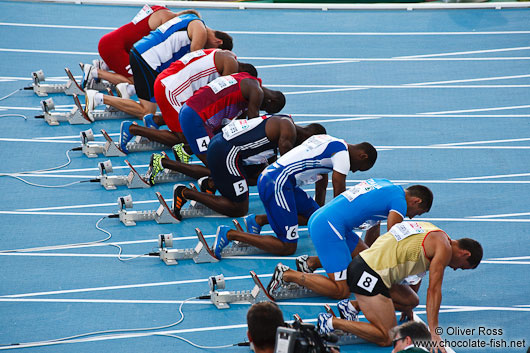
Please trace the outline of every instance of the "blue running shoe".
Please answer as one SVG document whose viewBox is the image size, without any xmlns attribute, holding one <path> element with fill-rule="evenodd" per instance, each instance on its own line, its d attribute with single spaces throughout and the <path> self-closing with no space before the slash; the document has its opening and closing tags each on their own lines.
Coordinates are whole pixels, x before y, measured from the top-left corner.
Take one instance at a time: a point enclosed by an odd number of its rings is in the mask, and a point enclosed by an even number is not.
<svg viewBox="0 0 530 353">
<path fill-rule="evenodd" d="M 152 114 L 148 114 L 143 117 L 144 126 L 148 128 L 150 128 L 159 129 L 159 125 L 154 122 L 154 115 Z"/>
<path fill-rule="evenodd" d="M 245 224 L 247 229 L 247 232 L 253 234 L 259 235 L 262 227 L 258 224 L 257 223 L 255 218 L 255 214 L 249 214 L 243 218 Z"/>
<path fill-rule="evenodd" d="M 133 122 L 129 121 L 123 121 L 121 124 L 120 133 L 120 137 L 119 144 L 122 151 L 127 154 L 129 153 L 127 147 L 127 143 L 131 141 L 133 139 L 134 135 L 130 133 L 130 126 L 134 124 Z"/>
<path fill-rule="evenodd" d="M 337 303 L 337 306 L 340 313 L 341 318 L 351 321 L 359 321 L 358 318 L 358 312 L 355 308 L 351 303 L 349 299 L 343 299 Z"/>
<path fill-rule="evenodd" d="M 97 76 L 97 68 L 92 65 L 88 64 L 84 64 L 82 68 L 83 72 L 83 77 L 81 83 L 81 88 L 84 89 L 92 85 L 92 83 L 96 80 L 95 76 Z"/>
<path fill-rule="evenodd" d="M 325 334 L 334 331 L 334 329 L 332 323 L 332 315 L 329 313 L 320 313 L 318 317 L 317 326 L 318 326 L 318 330 L 321 334 Z"/>
<path fill-rule="evenodd" d="M 230 227 L 226 226 L 219 226 L 217 230 L 217 231 L 214 244 L 214 252 L 215 256 L 219 259 L 221 258 L 221 251 L 229 244 L 229 240 L 227 238 L 227 233 L 230 229 Z"/>
</svg>

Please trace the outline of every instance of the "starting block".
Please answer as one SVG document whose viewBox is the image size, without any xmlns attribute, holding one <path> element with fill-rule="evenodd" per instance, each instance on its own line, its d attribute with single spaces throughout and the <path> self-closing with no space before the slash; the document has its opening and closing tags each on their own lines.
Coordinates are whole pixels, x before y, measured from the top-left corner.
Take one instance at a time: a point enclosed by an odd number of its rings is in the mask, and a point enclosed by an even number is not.
<svg viewBox="0 0 530 353">
<path fill-rule="evenodd" d="M 87 157 L 92 158 L 98 157 L 99 153 L 107 157 L 115 157 L 126 156 L 126 153 L 122 151 L 118 144 L 113 141 L 113 140 L 104 129 L 100 130 L 106 141 L 105 145 L 99 144 L 90 144 L 89 142 L 94 141 L 94 135 L 92 129 L 80 132 L 80 134 L 82 151 Z M 137 135 L 135 140 L 128 143 L 127 148 L 129 152 L 158 151 L 168 149 L 168 146 L 155 142 L 150 141 Z"/>
<path fill-rule="evenodd" d="M 130 171 L 128 175 L 109 175 L 113 170 L 111 160 L 106 160 L 108 161 L 98 163 L 98 167 L 101 175 L 98 178 L 101 186 L 102 186 L 107 190 L 115 190 L 119 186 L 126 185 L 129 189 L 142 188 L 147 188 L 151 187 L 145 177 L 139 174 L 133 166 L 126 159 L 125 162 L 129 167 Z M 164 183 L 175 183 L 184 180 L 190 180 L 191 178 L 181 173 L 165 169 L 164 171 L 159 173 L 155 178 L 155 184 Z"/>
<path fill-rule="evenodd" d="M 47 123 L 51 126 L 59 125 L 60 122 L 68 122 L 73 125 L 78 124 L 91 124 L 92 122 L 85 113 L 82 108 L 78 108 L 81 106 L 77 94 L 73 94 L 75 105 L 69 112 L 53 112 L 55 109 L 55 105 L 52 98 L 47 99 L 40 102 L 41 108 L 43 112 L 43 116 L 36 116 L 36 118 L 44 118 Z"/>
<path fill-rule="evenodd" d="M 167 204 L 160 192 L 155 192 L 156 195 L 160 204 L 157 210 L 145 211 L 128 211 L 127 209 L 133 207 L 133 204 L 131 195 L 118 198 L 118 215 L 121 222 L 128 226 L 134 226 L 139 221 L 150 221 L 154 220 L 160 224 L 172 224 L 179 223 L 180 221 L 173 212 L 171 208 Z M 210 216 L 221 216 L 220 214 L 197 202 L 190 202 L 190 206 L 180 211 L 181 218 L 188 218 Z"/>
<path fill-rule="evenodd" d="M 195 263 L 212 263 L 219 262 L 219 259 L 215 257 L 213 250 L 208 245 L 202 232 L 199 228 L 195 229 L 199 241 L 194 248 L 182 249 L 173 249 L 173 234 L 160 234 L 158 237 L 159 255 L 166 265 L 177 265 L 179 260 L 193 259 Z M 262 250 L 244 243 L 232 242 L 231 245 L 223 249 L 221 253 L 221 257 L 251 255 L 263 253 Z"/>
<path fill-rule="evenodd" d="M 45 80 L 45 76 L 43 70 L 39 70 L 32 73 L 32 86 L 34 93 L 40 96 L 48 96 L 49 93 L 64 93 L 68 95 L 78 94 L 79 95 L 84 95 L 84 92 L 73 76 L 68 68 L 64 68 L 69 78 L 67 82 L 62 84 L 42 84 Z"/>
<path fill-rule="evenodd" d="M 219 309 L 226 309 L 230 307 L 229 303 L 245 302 L 253 304 L 259 302 L 273 300 L 264 289 L 258 277 L 253 270 L 249 272 L 255 284 L 254 288 L 252 290 L 236 291 L 220 291 L 217 289 L 225 289 L 225 283 L 223 274 L 216 276 L 211 276 L 208 280 L 210 288 L 209 296 L 212 303 Z"/>
<path fill-rule="evenodd" d="M 266 288 L 262 283 L 258 276 L 254 271 L 250 271 L 250 274 L 255 284 L 252 290 L 238 291 L 220 291 L 210 285 L 210 298 L 213 304 L 219 309 L 229 308 L 229 303 L 242 302 L 249 302 L 252 304 L 262 301 L 276 301 L 282 299 L 291 299 L 307 297 L 314 297 L 319 295 L 312 291 L 306 288 L 293 283 L 288 283 L 282 286 L 275 291 L 272 296 L 268 293 Z M 223 286 L 218 286 L 219 289 L 224 289 L 224 280 L 223 282 Z"/>
</svg>

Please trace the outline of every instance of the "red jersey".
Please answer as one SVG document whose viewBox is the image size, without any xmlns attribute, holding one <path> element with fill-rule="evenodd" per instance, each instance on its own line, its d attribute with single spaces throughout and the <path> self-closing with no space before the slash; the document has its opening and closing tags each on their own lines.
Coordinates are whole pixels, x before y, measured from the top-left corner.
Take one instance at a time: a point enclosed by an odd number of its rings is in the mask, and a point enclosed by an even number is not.
<svg viewBox="0 0 530 353">
<path fill-rule="evenodd" d="M 220 77 L 209 83 L 200 89 L 190 98 L 185 103 L 198 114 L 204 122 L 206 127 L 212 131 L 217 131 L 221 126 L 223 119 L 227 119 L 232 120 L 248 110 L 248 101 L 243 97 L 240 86 L 241 79 L 250 79 L 257 80 L 261 87 L 261 79 L 255 77 L 245 72 L 234 74 Z"/>
<path fill-rule="evenodd" d="M 148 21 L 151 15 L 155 12 L 161 10 L 167 10 L 167 7 L 145 5 L 132 20 L 132 21 L 105 35 L 99 40 L 98 48 L 99 54 L 112 71 L 128 77 L 132 75 L 128 72 L 129 58 L 129 52 L 135 43 L 151 32 Z"/>
</svg>

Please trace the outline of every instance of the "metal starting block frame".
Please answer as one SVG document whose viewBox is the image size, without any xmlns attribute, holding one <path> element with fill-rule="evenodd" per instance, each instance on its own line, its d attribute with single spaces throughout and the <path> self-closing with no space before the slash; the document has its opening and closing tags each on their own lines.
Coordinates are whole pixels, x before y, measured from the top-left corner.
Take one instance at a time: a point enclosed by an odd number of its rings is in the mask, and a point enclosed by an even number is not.
<svg viewBox="0 0 530 353">
<path fill-rule="evenodd" d="M 74 95 L 72 94 L 84 95 L 84 92 L 73 76 L 68 68 L 64 68 L 67 74 L 69 79 L 66 83 L 58 84 L 44 84 L 45 76 L 43 70 L 39 70 L 32 73 L 32 87 L 35 94 L 39 96 L 48 96 L 49 93 L 64 93 L 67 95 Z"/>
<path fill-rule="evenodd" d="M 130 168 L 128 175 L 107 175 L 113 171 L 111 160 L 106 160 L 108 161 L 98 163 L 98 167 L 100 172 L 99 180 L 101 185 L 107 190 L 114 190 L 118 188 L 116 187 L 126 185 L 129 189 L 142 188 L 149 188 L 151 186 L 145 177 L 139 174 L 129 161 L 125 160 L 125 162 Z M 155 184 L 166 183 L 174 183 L 185 180 L 190 180 L 193 179 L 181 173 L 165 169 L 164 171 L 159 173 L 155 178 Z"/>
<path fill-rule="evenodd" d="M 162 196 L 159 192 L 155 192 L 156 195 L 160 204 L 157 210 L 143 211 L 128 211 L 127 209 L 133 207 L 132 197 L 129 195 L 118 198 L 118 215 L 121 222 L 128 226 L 134 226 L 139 221 L 149 221 L 154 220 L 160 224 L 173 224 L 181 222 L 175 215 Z M 181 218 L 190 218 L 208 216 L 221 216 L 220 214 L 197 202 L 190 202 L 190 206 L 180 211 Z"/>
<path fill-rule="evenodd" d="M 269 294 L 256 273 L 250 270 L 250 274 L 255 284 L 252 290 L 238 291 L 218 291 L 217 288 L 224 289 L 224 279 L 221 286 L 213 287 L 210 284 L 210 298 L 213 304 L 219 309 L 224 309 L 229 308 L 229 303 L 242 302 L 249 302 L 252 304 L 263 301 L 275 301 L 283 299 L 291 299 L 307 297 L 314 297 L 319 295 L 312 291 L 306 288 L 293 283 L 288 283 L 282 286 L 275 292 L 273 297 Z"/>
<path fill-rule="evenodd" d="M 195 263 L 212 263 L 219 262 L 219 259 L 215 257 L 213 250 L 208 245 L 202 232 L 199 228 L 195 229 L 199 241 L 194 248 L 182 249 L 173 249 L 173 234 L 158 234 L 159 257 L 167 265 L 177 265 L 179 260 L 193 259 Z M 232 256 L 239 256 L 259 254 L 265 252 L 262 250 L 244 243 L 237 242 L 231 242 L 231 245 L 223 249 L 221 253 L 221 257 Z"/>
<path fill-rule="evenodd" d="M 107 157 L 117 157 L 126 156 L 126 153 L 122 151 L 118 144 L 113 141 L 113 140 L 104 129 L 100 130 L 106 141 L 105 145 L 99 144 L 90 144 L 89 142 L 94 141 L 94 134 L 91 128 L 80 133 L 82 151 L 88 158 L 95 158 L 102 154 Z M 168 149 L 168 146 L 137 136 L 135 140 L 128 143 L 127 148 L 129 152 L 159 151 Z"/>
</svg>

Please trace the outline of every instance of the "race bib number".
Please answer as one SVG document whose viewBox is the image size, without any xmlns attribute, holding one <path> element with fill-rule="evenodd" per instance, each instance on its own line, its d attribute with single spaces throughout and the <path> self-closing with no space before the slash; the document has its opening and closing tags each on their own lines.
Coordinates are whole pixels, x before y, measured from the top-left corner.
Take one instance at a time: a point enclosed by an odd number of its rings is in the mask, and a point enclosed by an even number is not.
<svg viewBox="0 0 530 353">
<path fill-rule="evenodd" d="M 176 17 L 164 23 L 157 28 L 157 30 L 163 33 L 165 33 L 169 28 L 177 23 L 181 22 L 183 20 L 179 17 Z"/>
<path fill-rule="evenodd" d="M 186 65 L 193 59 L 204 56 L 207 54 L 202 50 L 197 50 L 186 54 L 179 59 L 182 63 Z"/>
<path fill-rule="evenodd" d="M 289 240 L 294 240 L 299 238 L 298 231 L 298 225 L 293 225 L 295 226 L 287 227 L 286 228 L 286 238 Z"/>
<path fill-rule="evenodd" d="M 395 225 L 390 229 L 390 232 L 395 238 L 398 242 L 412 235 L 422 233 L 425 231 L 417 222 L 403 222 Z"/>
<path fill-rule="evenodd" d="M 236 196 L 242 195 L 248 191 L 248 186 L 245 180 L 240 180 L 240 181 L 233 183 L 233 185 L 235 192 Z"/>
<path fill-rule="evenodd" d="M 233 119 L 229 124 L 222 128 L 223 136 L 227 141 L 232 139 L 242 134 L 250 128 L 250 125 L 247 119 Z"/>
<path fill-rule="evenodd" d="M 154 12 L 150 6 L 146 4 L 143 7 L 135 16 L 132 20 L 131 22 L 136 25 L 138 23 L 149 16 L 150 15 Z"/>
<path fill-rule="evenodd" d="M 359 280 L 357 284 L 357 286 L 371 293 L 373 290 L 378 281 L 378 278 L 364 271 Z"/>
<path fill-rule="evenodd" d="M 225 89 L 236 84 L 237 84 L 237 80 L 235 79 L 231 76 L 222 76 L 209 83 L 208 84 L 208 85 L 212 90 L 215 95 L 224 89 Z"/>
<path fill-rule="evenodd" d="M 210 140 L 211 139 L 207 136 L 203 137 L 196 139 L 197 147 L 198 145 L 198 150 L 201 152 L 205 152 L 207 151 Z"/>
<path fill-rule="evenodd" d="M 403 281 L 399 284 L 408 285 L 415 285 L 419 283 L 423 278 L 426 274 L 426 272 L 423 272 L 415 275 L 411 275 L 402 280 Z"/>
<path fill-rule="evenodd" d="M 363 194 L 367 193 L 375 189 L 378 189 L 382 187 L 376 183 L 373 179 L 368 179 L 370 180 L 367 180 L 357 184 L 343 192 L 342 195 L 350 202 L 351 202 L 359 196 Z"/>
<path fill-rule="evenodd" d="M 347 270 L 342 270 L 344 271 L 336 272 L 334 273 L 334 277 L 335 281 L 340 281 L 347 280 Z"/>
<path fill-rule="evenodd" d="M 330 136 L 326 135 L 313 135 L 302 144 L 306 147 L 307 151 L 314 149 L 323 144 L 330 142 L 332 139 Z"/>
</svg>

